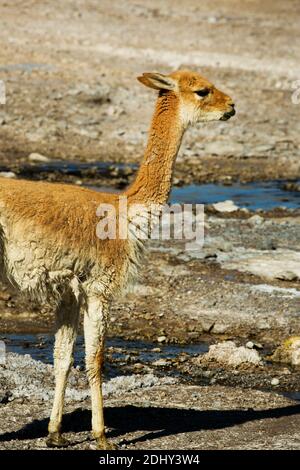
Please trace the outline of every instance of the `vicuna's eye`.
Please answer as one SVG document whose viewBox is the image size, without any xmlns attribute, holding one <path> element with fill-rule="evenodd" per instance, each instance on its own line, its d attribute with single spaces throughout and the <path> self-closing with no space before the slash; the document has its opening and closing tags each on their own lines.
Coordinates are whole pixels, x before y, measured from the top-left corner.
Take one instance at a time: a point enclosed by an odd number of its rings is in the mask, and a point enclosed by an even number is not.
<svg viewBox="0 0 300 470">
<path fill-rule="evenodd" d="M 207 96 L 210 92 L 210 90 L 206 88 L 199 90 L 195 91 L 195 92 L 198 96 L 203 97 Z"/>
</svg>

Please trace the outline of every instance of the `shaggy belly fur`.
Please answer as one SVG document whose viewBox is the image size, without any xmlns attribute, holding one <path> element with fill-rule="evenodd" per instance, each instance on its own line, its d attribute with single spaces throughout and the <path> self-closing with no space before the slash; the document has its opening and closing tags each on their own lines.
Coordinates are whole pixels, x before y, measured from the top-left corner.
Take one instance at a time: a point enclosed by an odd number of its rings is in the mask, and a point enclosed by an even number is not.
<svg viewBox="0 0 300 470">
<path fill-rule="evenodd" d="M 87 297 L 92 294 L 111 298 L 122 291 L 130 289 L 137 275 L 138 259 L 141 253 L 136 257 L 133 245 L 131 250 L 134 255 L 127 255 L 128 250 L 124 250 L 112 259 L 101 262 L 80 256 L 80 252 L 69 248 L 45 243 L 45 239 L 41 239 L 39 234 L 30 233 L 26 234 L 16 226 L 6 226 L 0 216 L 0 278 L 6 285 L 12 285 L 30 299 L 41 304 L 48 303 L 57 305 L 65 292 L 72 291 L 76 298 Z"/>
</svg>

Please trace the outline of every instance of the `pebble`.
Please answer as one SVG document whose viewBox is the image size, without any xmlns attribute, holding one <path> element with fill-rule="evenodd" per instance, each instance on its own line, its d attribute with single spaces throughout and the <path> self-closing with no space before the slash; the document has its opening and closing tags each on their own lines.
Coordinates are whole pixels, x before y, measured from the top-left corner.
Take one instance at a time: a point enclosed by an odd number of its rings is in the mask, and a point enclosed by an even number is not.
<svg viewBox="0 0 300 470">
<path fill-rule="evenodd" d="M 168 365 L 168 361 L 165 359 L 161 358 L 153 362 L 152 363 L 153 366 L 162 367 Z"/>
<path fill-rule="evenodd" d="M 282 344 L 277 348 L 272 356 L 272 361 L 278 362 L 300 366 L 300 336 L 294 336 L 284 340 Z"/>
<path fill-rule="evenodd" d="M 257 145 L 254 149 L 255 152 L 259 153 L 263 153 L 268 152 L 272 150 L 274 150 L 274 145 L 264 144 L 260 144 L 262 145 Z"/>
<path fill-rule="evenodd" d="M 274 386 L 280 385 L 279 384 L 280 382 L 278 378 L 273 378 L 271 381 L 271 385 Z"/>
<path fill-rule="evenodd" d="M 136 363 L 134 366 L 135 369 L 139 369 L 139 370 L 144 368 L 144 365 L 141 363 Z"/>
<path fill-rule="evenodd" d="M 249 218 L 247 222 L 252 225 L 259 225 L 263 224 L 264 220 L 260 215 L 256 214 Z"/>
<path fill-rule="evenodd" d="M 48 157 L 38 153 L 32 153 L 28 156 L 28 160 L 31 162 L 33 162 L 42 163 L 48 162 L 51 160 Z"/>
<path fill-rule="evenodd" d="M 0 291 L 0 300 L 4 301 L 8 301 L 11 299 L 11 295 L 8 292 Z"/>
<path fill-rule="evenodd" d="M 294 281 L 299 279 L 299 276 L 295 273 L 292 271 L 283 271 L 279 273 L 278 273 L 276 277 L 278 279 L 288 281 Z"/>
<path fill-rule="evenodd" d="M 239 207 L 235 205 L 233 201 L 229 200 L 226 200 L 226 201 L 213 204 L 212 205 L 215 210 L 219 212 L 233 212 L 239 209 Z"/>
<path fill-rule="evenodd" d="M 167 338 L 165 338 L 167 337 L 163 335 L 158 337 L 157 336 L 157 341 L 160 343 L 165 342 Z"/>
<path fill-rule="evenodd" d="M 0 177 L 9 178 L 16 178 L 16 174 L 14 172 L 10 171 L 2 171 L 4 172 L 0 172 Z"/>
<path fill-rule="evenodd" d="M 7 391 L 2 392 L 1 390 L 0 395 L 0 404 L 4 404 L 8 403 L 10 395 L 11 394 Z"/>
<path fill-rule="evenodd" d="M 263 345 L 262 344 L 250 341 L 248 341 L 245 346 L 247 347 L 245 348 L 252 349 L 263 349 Z"/>
<path fill-rule="evenodd" d="M 203 370 L 202 375 L 203 377 L 207 378 L 211 377 L 212 373 L 212 371 L 208 370 L 204 371 Z"/>
</svg>

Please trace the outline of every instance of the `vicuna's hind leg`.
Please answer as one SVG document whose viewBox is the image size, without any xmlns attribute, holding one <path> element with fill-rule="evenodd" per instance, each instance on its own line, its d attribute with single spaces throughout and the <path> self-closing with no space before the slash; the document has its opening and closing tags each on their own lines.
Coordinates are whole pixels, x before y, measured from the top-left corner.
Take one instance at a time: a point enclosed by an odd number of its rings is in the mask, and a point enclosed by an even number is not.
<svg viewBox="0 0 300 470">
<path fill-rule="evenodd" d="M 64 398 L 68 375 L 73 362 L 73 349 L 77 334 L 80 306 L 78 300 L 71 291 L 63 299 L 57 310 L 57 331 L 55 337 L 54 358 L 55 380 L 55 392 L 54 401 L 48 428 L 49 434 L 46 442 L 48 447 L 60 447 L 68 445 L 68 441 L 61 436 L 61 423 L 63 411 Z"/>
<path fill-rule="evenodd" d="M 107 441 L 105 435 L 104 419 L 103 414 L 102 381 L 101 372 L 103 362 L 104 346 L 104 340 L 108 316 L 108 311 L 109 307 L 106 302 L 98 298 L 90 298 L 88 302 L 88 307 L 84 317 L 84 327 L 86 354 L 86 363 L 87 373 L 91 391 L 92 413 L 92 429 L 94 437 L 97 439 L 98 448 L 105 450 L 114 449 L 114 446 Z"/>
</svg>

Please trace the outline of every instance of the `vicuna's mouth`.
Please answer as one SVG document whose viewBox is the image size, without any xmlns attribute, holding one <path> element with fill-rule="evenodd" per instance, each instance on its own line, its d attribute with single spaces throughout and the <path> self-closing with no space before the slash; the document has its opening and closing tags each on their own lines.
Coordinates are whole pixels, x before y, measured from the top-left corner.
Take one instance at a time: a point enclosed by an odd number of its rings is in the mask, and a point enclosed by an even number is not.
<svg viewBox="0 0 300 470">
<path fill-rule="evenodd" d="M 233 108 L 231 111 L 225 112 L 223 116 L 220 119 L 220 120 L 225 121 L 229 119 L 230 119 L 230 117 L 234 116 L 236 113 L 235 109 Z"/>
</svg>

